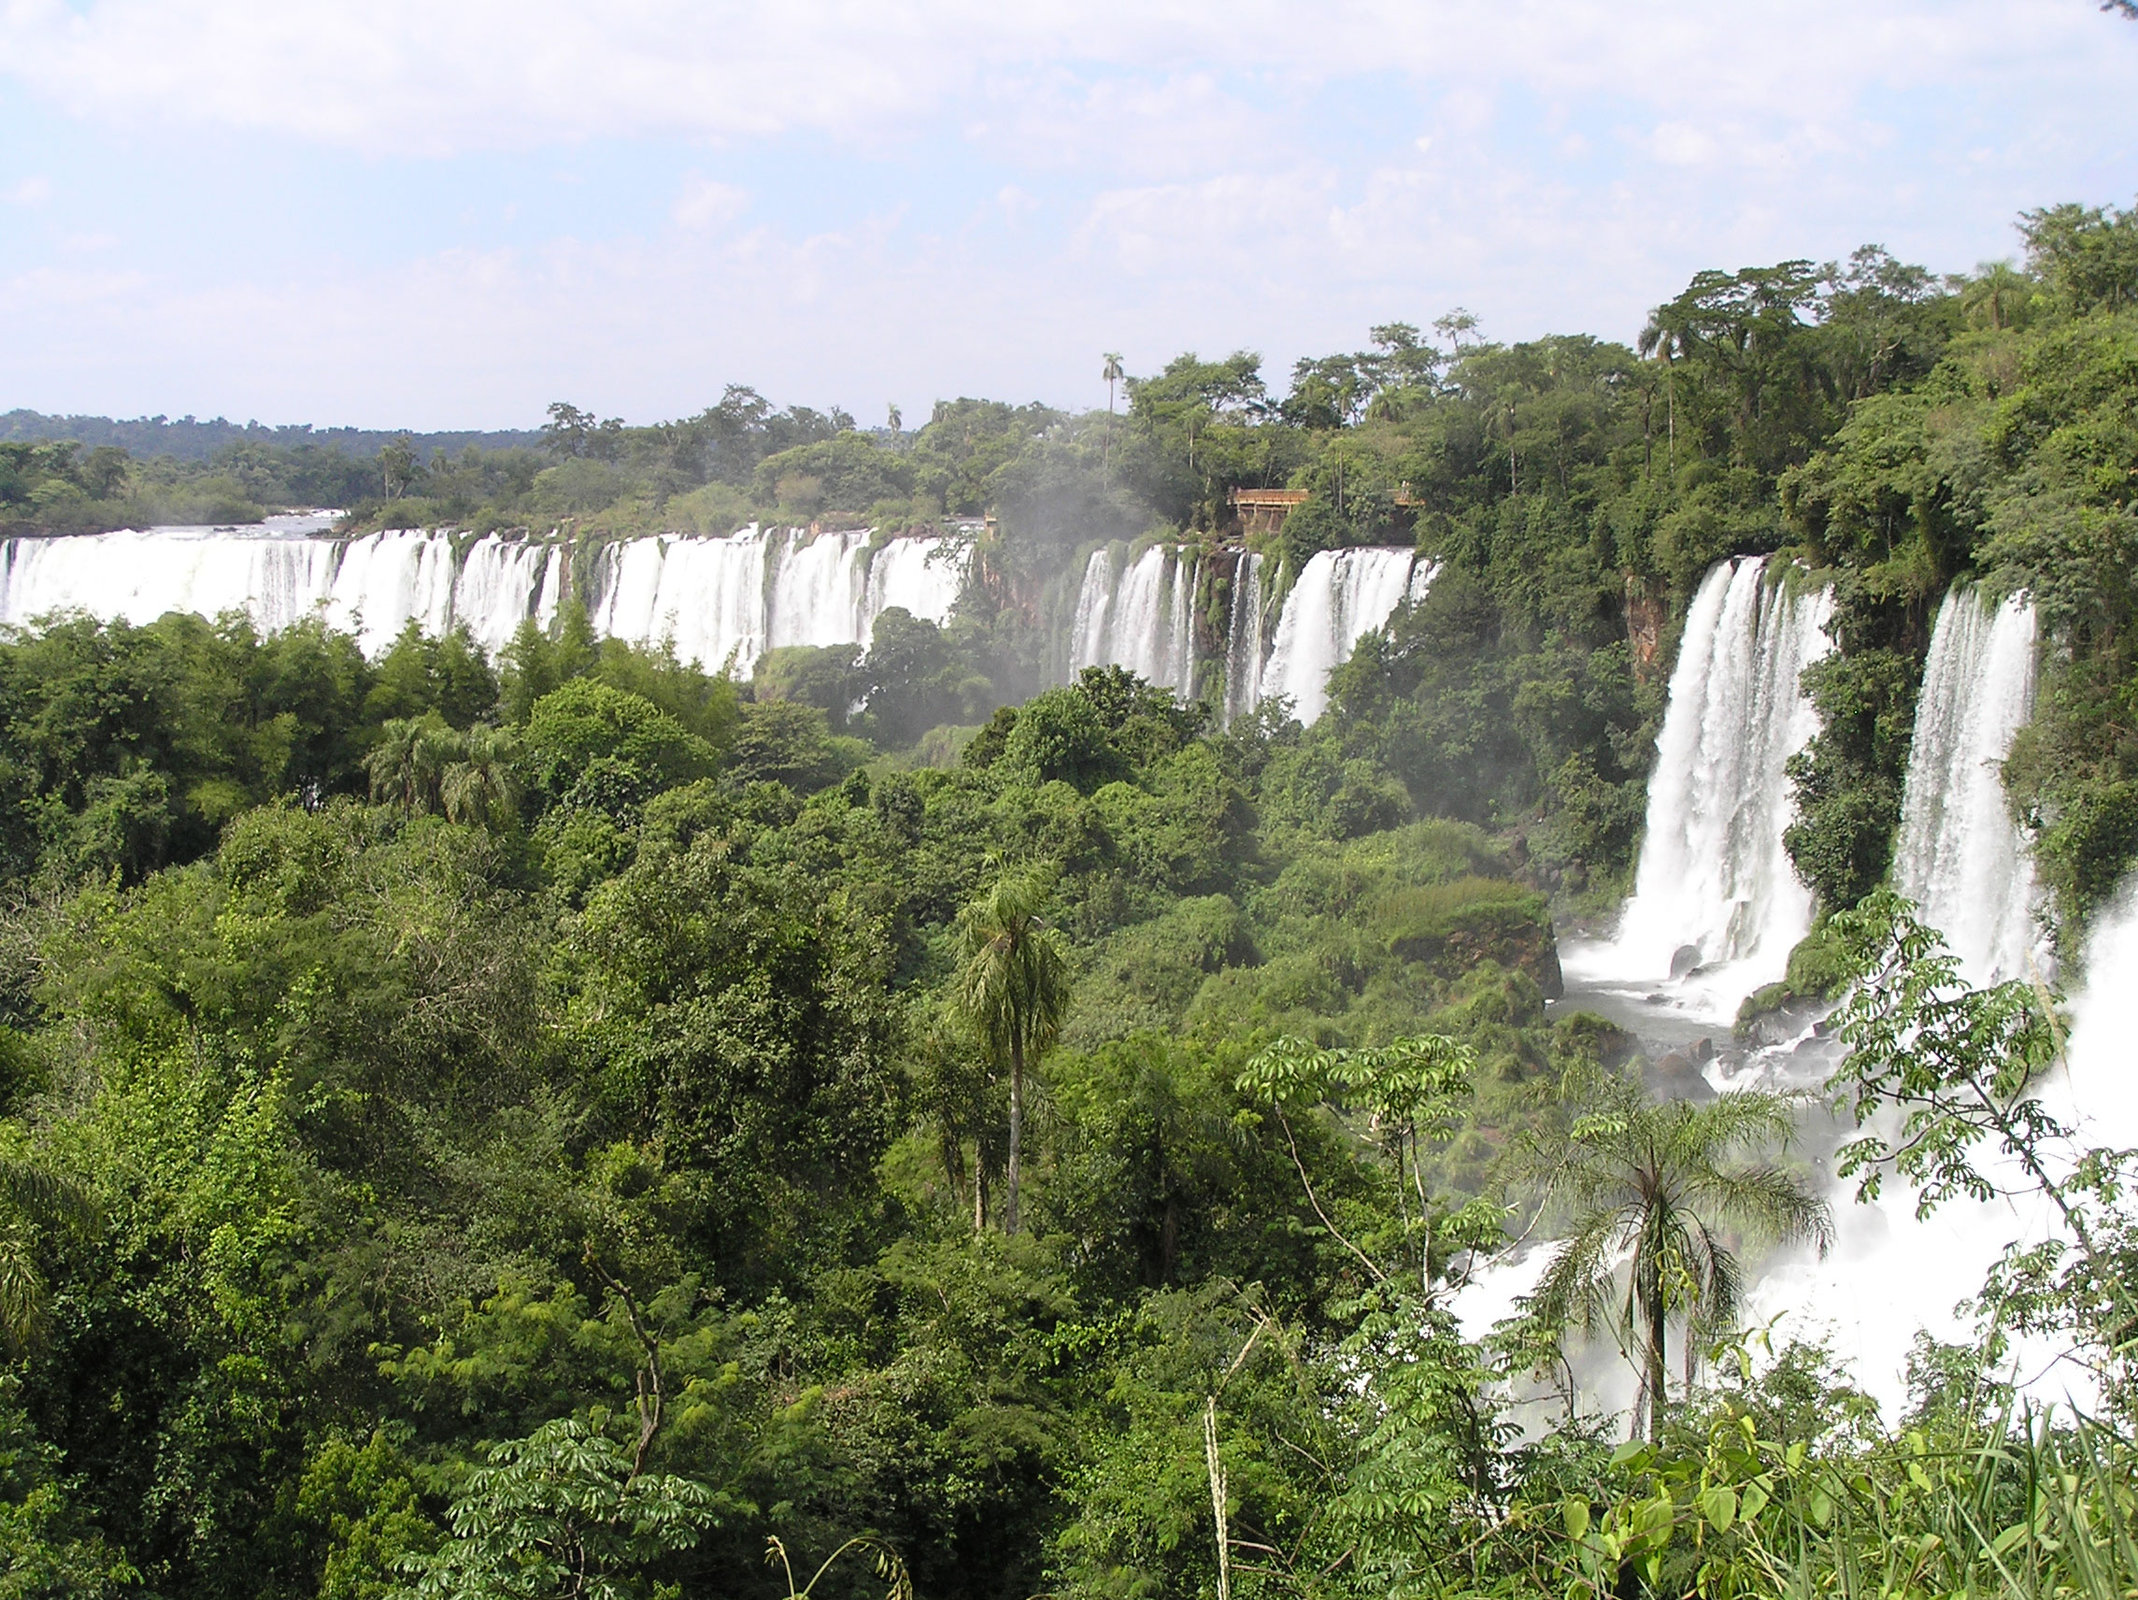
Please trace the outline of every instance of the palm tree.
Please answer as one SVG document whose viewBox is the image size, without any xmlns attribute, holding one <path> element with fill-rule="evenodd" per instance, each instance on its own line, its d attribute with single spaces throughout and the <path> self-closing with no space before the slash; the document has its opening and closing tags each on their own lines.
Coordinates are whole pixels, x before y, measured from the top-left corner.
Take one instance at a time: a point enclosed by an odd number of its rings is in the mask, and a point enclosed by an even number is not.
<svg viewBox="0 0 2138 1600">
<path fill-rule="evenodd" d="M 419 718 L 389 719 L 381 725 L 379 742 L 365 758 L 373 802 L 396 804 L 408 815 L 435 813 L 442 808 L 441 788 L 447 767 L 462 751 L 460 739 L 439 715 L 432 711 Z"/>
<path fill-rule="evenodd" d="M 1662 313 L 1664 308 L 1659 308 L 1639 336 L 1638 349 L 1642 357 L 1659 361 L 1665 373 L 1668 458 L 1673 492 L 1676 488 L 1675 431 L 1675 371 L 1677 363 L 1688 353 L 1684 330 L 1665 323 Z"/>
<path fill-rule="evenodd" d="M 46 1287 L 36 1260 L 34 1240 L 35 1231 L 78 1230 L 93 1222 L 97 1213 L 92 1193 L 78 1183 L 21 1160 L 0 1157 L 0 1335 L 11 1349 L 19 1350 L 28 1343 L 43 1321 Z"/>
<path fill-rule="evenodd" d="M 511 731 L 477 723 L 461 739 L 461 759 L 445 766 L 439 790 L 444 814 L 454 822 L 488 827 L 509 818 L 518 802 L 518 789 L 514 769 L 518 754 L 518 745 Z"/>
<path fill-rule="evenodd" d="M 1962 311 L 1972 325 L 2001 331 L 2023 315 L 2035 287 L 2033 282 L 2007 262 L 2000 261 L 1982 265 L 1961 292 Z"/>
<path fill-rule="evenodd" d="M 1541 1183 L 1546 1204 L 1556 1201 L 1571 1213 L 1571 1230 L 1557 1248 L 1531 1300 L 1531 1313 L 1558 1329 L 1614 1332 L 1641 1374 L 1649 1436 L 1659 1432 L 1666 1397 L 1667 1333 L 1673 1319 L 1684 1327 L 1688 1347 L 1734 1323 L 1744 1286 L 1739 1259 L 1725 1235 L 1771 1244 L 1811 1241 L 1823 1257 L 1833 1237 L 1830 1209 L 1798 1176 L 1768 1162 L 1734 1160 L 1785 1145 L 1794 1133 L 1798 1097 L 1754 1092 L 1727 1092 L 1708 1104 L 1647 1102 L 1636 1085 L 1614 1079 L 1603 1087 L 1596 1104 L 1556 1141 L 1526 1140 L 1512 1152 L 1515 1173 Z"/>
<path fill-rule="evenodd" d="M 1018 1233 L 1024 1074 L 1057 1036 L 1070 993 L 1069 967 L 1059 934 L 1039 916 L 1052 884 L 1043 872 L 1026 869 L 1003 872 L 989 889 L 960 912 L 957 929 L 964 962 L 955 993 L 957 1005 L 980 1032 L 998 1067 L 1006 1062 L 1011 1075 L 1004 1225 L 1006 1233 Z"/>
<path fill-rule="evenodd" d="M 1110 482 L 1109 455 L 1115 409 L 1116 385 L 1126 376 L 1120 353 L 1105 353 L 1103 360 L 1102 379 L 1107 382 L 1109 391 L 1109 423 L 1107 433 L 1102 442 L 1102 482 Z"/>
</svg>

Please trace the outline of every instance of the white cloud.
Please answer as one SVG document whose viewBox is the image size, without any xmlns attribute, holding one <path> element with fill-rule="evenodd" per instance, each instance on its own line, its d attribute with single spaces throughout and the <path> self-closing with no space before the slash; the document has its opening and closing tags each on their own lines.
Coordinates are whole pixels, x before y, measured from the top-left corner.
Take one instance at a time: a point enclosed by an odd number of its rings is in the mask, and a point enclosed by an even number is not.
<svg viewBox="0 0 2138 1600">
<path fill-rule="evenodd" d="M 671 218 L 678 226 L 695 231 L 704 231 L 733 220 L 748 207 L 749 192 L 735 186 L 693 175 L 686 181 L 680 194 L 671 207 Z"/>
<path fill-rule="evenodd" d="M 1655 158 L 1673 166 L 1692 167 L 1709 165 L 1717 153 L 1717 141 L 1706 131 L 1680 120 L 1660 125 L 1654 130 L 1647 143 Z"/>
<path fill-rule="evenodd" d="M 2016 72 L 2051 75 L 2092 94 L 2127 89 L 2131 52 L 2091 7 L 2065 0 L 1804 0 L 1792 7 L 1717 6 L 1698 0 L 1517 0 L 1485 7 L 1466 0 L 1333 0 L 1317 7 L 1272 0 L 931 0 L 863 7 L 840 0 L 647 0 L 605 8 L 555 0 L 95 0 L 78 12 L 61 0 L 0 0 L 0 70 L 80 113 L 116 121 L 164 118 L 263 130 L 368 150 L 435 154 L 591 138 L 675 134 L 734 140 L 808 129 L 851 138 L 978 106 L 985 129 L 1006 120 L 990 89 L 1041 80 L 1037 106 L 1023 124 L 1056 124 L 1072 152 L 1093 138 L 1117 155 L 1148 147 L 1138 129 L 1232 120 L 1235 134 L 1250 128 L 1260 99 L 1362 73 L 1401 72 L 1475 109 L 1511 85 L 1551 99 L 1606 93 L 1696 124 L 1722 113 L 1797 121 L 1844 114 L 1867 90 L 1994 84 Z"/>
<path fill-rule="evenodd" d="M 2074 0 L 1803 0 L 1792 10 L 1661 0 L 1328 0 L 1142 0 L 634 1 L 620 8 L 504 0 L 87 0 L 0 0 L 0 73 L 97 125 L 196 123 L 394 156 L 633 139 L 691 145 L 631 210 L 529 189 L 528 223 L 496 236 L 454 210 L 413 221 L 402 258 L 232 251 L 181 267 L 131 237 L 131 275 L 97 275 L 56 246 L 5 289 L 26 332 L 8 350 L 10 388 L 46 407 L 407 422 L 525 421 L 552 397 L 642 419 L 697 408 L 729 381 L 872 413 L 890 393 L 915 416 L 938 394 L 1103 402 L 1093 352 L 1120 348 L 1143 371 L 1183 348 L 1262 347 L 1277 373 L 1297 354 L 1357 345 L 1369 323 L 1471 306 L 1496 338 L 1580 329 L 1623 338 L 1698 267 L 1842 253 L 1869 238 L 1942 269 L 2009 252 L 2005 221 L 2026 203 L 2119 197 L 2138 114 L 2129 103 L 2138 32 Z M 630 157 L 596 149 L 554 163 L 631 182 Z M 742 145 L 785 141 L 769 171 Z M 704 173 L 751 174 L 748 192 Z"/>
<path fill-rule="evenodd" d="M 14 204 L 29 206 L 41 204 L 51 196 L 51 184 L 45 177 L 32 176 L 23 179 L 4 190 L 0 190 L 0 198 Z"/>
</svg>

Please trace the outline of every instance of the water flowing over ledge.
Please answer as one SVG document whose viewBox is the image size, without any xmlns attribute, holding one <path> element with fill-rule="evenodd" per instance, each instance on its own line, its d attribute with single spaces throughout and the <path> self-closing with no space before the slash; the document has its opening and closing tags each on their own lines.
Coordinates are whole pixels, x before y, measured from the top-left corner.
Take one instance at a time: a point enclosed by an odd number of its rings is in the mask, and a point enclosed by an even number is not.
<svg viewBox="0 0 2138 1600">
<path fill-rule="evenodd" d="M 1601 989 L 1630 1021 L 1647 1014 L 1676 1027 L 1725 1022 L 1740 995 L 1778 972 L 1789 947 L 1808 928 L 1810 903 L 1779 844 L 1791 810 L 1786 761 L 1817 728 L 1797 683 L 1803 668 L 1824 653 L 1830 594 L 1796 595 L 1768 582 L 1761 560 L 1736 560 L 1709 571 L 1689 612 L 1653 777 L 1637 887 L 1612 945 L 1567 949 L 1571 1009 L 1583 1003 L 1582 984 L 1632 983 L 1627 990 Z M 1993 604 L 1963 585 L 1942 601 L 1920 691 L 1890 881 L 1945 935 L 1970 983 L 2026 977 L 2035 949 L 2037 892 L 2029 853 L 2005 802 L 2001 764 L 2033 709 L 2037 655 L 2035 612 L 2024 595 Z M 1825 1341 L 1893 1421 L 1905 1407 L 1907 1360 L 1919 1332 L 1948 1342 L 1972 1337 L 1958 1304 L 1976 1293 L 2008 1243 L 2035 1244 L 2057 1235 L 2051 1206 L 2010 1156 L 1984 1145 L 1975 1159 L 2006 1197 L 1983 1203 L 1960 1199 L 1919 1220 L 1910 1186 L 1891 1180 L 1875 1204 L 1857 1205 L 1854 1184 L 1828 1184 L 1839 1236 L 1827 1260 L 1799 1249 L 1767 1264 L 1747 1295 L 1747 1324 L 1772 1324 L 1772 1338 Z M 2067 1067 L 2040 1086 L 2045 1105 L 2088 1145 L 2138 1146 L 2138 1084 L 2125 1069 L 2123 1043 L 2138 1026 L 2138 883 L 2131 884 L 2094 927 L 2075 997 Z M 1770 1049 L 1723 1049 L 1704 1068 L 1709 1087 L 1817 1088 L 1838 1058 L 1839 1044 L 1811 1030 Z M 2039 1399 L 2092 1399 L 2091 1379 L 2042 1342 L 2016 1338 L 2005 1370 Z M 1548 1244 L 1492 1266 L 1463 1300 L 1465 1322 L 1480 1331 L 1530 1288 L 1550 1251 Z M 1631 1379 L 1602 1357 L 1583 1368 L 1589 1403 L 1609 1409 L 1632 1403 Z M 1805 1133 L 1815 1158 L 1843 1135 L 1816 1118 Z M 1670 962 L 1694 968 L 1675 982 L 1663 978 Z"/>
<path fill-rule="evenodd" d="M 1216 666 L 1223 672 L 1220 703 L 1225 721 L 1252 712 L 1264 699 L 1285 695 L 1302 723 L 1312 724 L 1327 708 L 1327 679 L 1369 631 L 1385 626 L 1401 604 L 1424 599 L 1437 567 L 1407 547 L 1357 547 L 1319 552 L 1308 559 L 1286 595 L 1272 628 L 1267 621 L 1264 556 L 1242 550 L 1213 557 L 1230 580 Z M 1205 661 L 1197 649 L 1196 600 L 1204 559 L 1189 546 L 1152 545 L 1123 566 L 1104 548 L 1091 554 L 1083 574 L 1072 631 L 1070 667 L 1119 664 L 1187 699 L 1196 695 Z"/>
<path fill-rule="evenodd" d="M 355 633 L 368 653 L 379 653 L 412 620 L 434 633 L 459 623 L 492 652 L 503 647 L 525 621 L 551 622 L 568 583 L 564 546 L 489 535 L 457 547 L 450 534 L 397 529 L 340 541 L 327 535 L 328 517 L 280 517 L 251 528 L 167 528 L 43 539 L 22 537 L 0 543 L 0 624 L 19 625 L 54 611 L 78 609 L 95 616 L 144 623 L 172 609 L 212 616 L 242 608 L 265 630 L 279 629 L 313 616 Z M 939 624 L 950 617 L 967 572 L 963 542 L 939 536 L 877 539 L 871 531 L 808 533 L 752 527 L 729 536 L 641 538 L 604 545 L 593 558 L 583 598 L 597 632 L 638 642 L 673 641 L 680 657 L 747 675 L 765 649 L 790 644 L 868 644 L 876 617 L 895 604 Z"/>
<path fill-rule="evenodd" d="M 1810 927 L 1814 903 L 1783 848 L 1783 834 L 1794 814 L 1786 763 L 1817 733 L 1817 714 L 1800 686 L 1801 671 L 1831 648 L 1824 629 L 1833 607 L 1831 590 L 1794 594 L 1786 583 L 1769 582 L 1765 556 L 1719 563 L 1703 578 L 1688 614 L 1649 787 L 1645 831 L 1632 894 L 1611 942 L 1585 946 L 1570 942 L 1564 957 L 1571 980 L 1667 989 L 1668 1004 L 1726 1022 L 1747 993 L 1782 976 L 1789 951 Z"/>
<path fill-rule="evenodd" d="M 786 646 L 869 645 L 876 618 L 893 605 L 938 624 L 950 621 L 969 574 L 969 544 L 954 536 L 879 537 L 871 530 L 808 532 L 751 526 L 731 535 L 642 537 L 604 543 L 576 564 L 562 543 L 402 529 L 337 540 L 331 514 L 282 516 L 252 527 L 182 527 L 0 542 L 0 626 L 72 609 L 141 625 L 168 611 L 247 611 L 264 631 L 316 617 L 355 634 L 367 653 L 381 653 L 411 620 L 434 633 L 458 624 L 495 653 L 529 620 L 548 626 L 573 582 L 597 633 L 637 642 L 672 641 L 680 658 L 747 676 L 765 651 Z M 1228 720 L 1282 694 L 1306 723 L 1326 710 L 1328 677 L 1367 632 L 1385 625 L 1403 602 L 1423 599 L 1436 567 L 1404 546 L 1321 551 L 1307 561 L 1271 617 L 1265 557 L 1240 550 L 1208 555 L 1193 546 L 1153 544 L 1126 561 L 1104 548 L 1087 558 L 1072 620 L 1068 668 L 1117 663 L 1187 700 L 1208 691 Z M 1205 578 L 1225 578 L 1211 620 L 1198 614 Z"/>
<path fill-rule="evenodd" d="M 2032 604 L 2018 594 L 1993 607 L 1971 587 L 1954 587 L 1938 612 L 1918 705 L 1891 876 L 1895 889 L 1918 904 L 1924 921 L 1941 930 L 1971 983 L 1993 983 L 2026 975 L 2029 954 L 2035 944 L 2035 885 L 2030 855 L 2006 802 L 2001 769 L 2015 736 L 2032 715 L 2036 670 L 2036 623 Z"/>
</svg>

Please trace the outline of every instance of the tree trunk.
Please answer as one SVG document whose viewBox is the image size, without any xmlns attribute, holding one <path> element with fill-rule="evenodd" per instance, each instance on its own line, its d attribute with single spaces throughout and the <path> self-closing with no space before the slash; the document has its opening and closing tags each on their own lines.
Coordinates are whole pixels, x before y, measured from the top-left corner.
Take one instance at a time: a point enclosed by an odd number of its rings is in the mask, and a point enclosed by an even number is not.
<svg viewBox="0 0 2138 1600">
<path fill-rule="evenodd" d="M 1005 1182 L 1004 1231 L 1013 1236 L 1020 1231 L 1021 1142 L 1023 1118 L 1023 1086 L 1024 1066 L 1022 1042 L 1013 1029 L 1010 1043 L 1012 1072 L 1010 1089 L 1009 1136 Z"/>
<path fill-rule="evenodd" d="M 1649 1405 L 1649 1438 L 1651 1443 L 1659 1443 L 1666 1394 L 1667 1374 L 1666 1332 L 1667 1326 L 1667 1305 L 1659 1291 L 1649 1311 L 1650 1324 L 1647 1357 L 1647 1381 Z"/>
</svg>

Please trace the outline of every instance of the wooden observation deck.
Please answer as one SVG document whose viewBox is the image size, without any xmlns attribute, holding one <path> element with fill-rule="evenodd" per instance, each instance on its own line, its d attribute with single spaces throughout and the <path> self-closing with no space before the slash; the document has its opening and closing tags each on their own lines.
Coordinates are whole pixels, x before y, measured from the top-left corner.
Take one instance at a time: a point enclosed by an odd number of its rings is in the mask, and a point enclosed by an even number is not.
<svg viewBox="0 0 2138 1600">
<path fill-rule="evenodd" d="M 1308 497 L 1304 490 L 1236 488 L 1230 491 L 1229 500 L 1242 534 L 1273 533 L 1279 530 L 1292 510 Z"/>
</svg>

